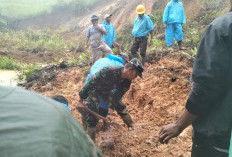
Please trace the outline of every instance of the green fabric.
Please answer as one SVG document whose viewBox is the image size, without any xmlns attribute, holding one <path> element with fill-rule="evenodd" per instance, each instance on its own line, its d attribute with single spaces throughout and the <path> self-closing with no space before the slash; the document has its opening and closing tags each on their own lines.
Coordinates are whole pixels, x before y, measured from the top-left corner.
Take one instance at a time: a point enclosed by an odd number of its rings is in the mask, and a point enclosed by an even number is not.
<svg viewBox="0 0 232 157">
<path fill-rule="evenodd" d="M 229 157 L 232 157 L 232 132 L 231 134 L 230 146 L 229 153 Z"/>
<path fill-rule="evenodd" d="M 4 157 L 83 157 L 102 156 L 102 154 L 85 133 L 81 126 L 73 116 L 70 111 L 63 106 L 51 99 L 35 93 L 19 88 L 4 87 L 0 86 L 0 154 Z"/>
</svg>

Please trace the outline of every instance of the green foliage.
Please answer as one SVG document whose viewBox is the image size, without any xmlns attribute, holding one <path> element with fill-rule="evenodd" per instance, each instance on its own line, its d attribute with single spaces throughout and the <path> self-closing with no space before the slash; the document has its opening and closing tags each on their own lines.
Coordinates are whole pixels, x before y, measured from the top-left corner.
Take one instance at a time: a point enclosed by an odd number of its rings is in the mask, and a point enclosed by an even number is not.
<svg viewBox="0 0 232 157">
<path fill-rule="evenodd" d="M 60 7 L 69 6 L 67 5 L 73 6 L 77 4 L 81 4 L 84 8 L 85 5 L 86 7 L 100 1 L 101 0 L 19 0 L 1 0 L 0 3 L 0 14 L 9 18 L 10 19 L 22 19 L 26 18 L 33 17 L 43 14 L 51 13 L 55 7 Z"/>
<path fill-rule="evenodd" d="M 28 81 L 34 74 L 36 70 L 40 70 L 41 68 L 41 67 L 35 64 L 27 64 L 23 65 L 21 69 L 18 73 L 17 76 L 18 80 L 23 81 L 21 80 L 25 80 Z"/>
<path fill-rule="evenodd" d="M 130 19 L 129 18 L 128 23 L 127 22 L 123 29 L 118 32 L 117 33 L 117 40 L 121 46 L 122 50 L 125 52 L 129 51 L 133 43 L 133 40 L 134 38 L 131 32 L 133 28 L 133 21 L 134 20 Z"/>
<path fill-rule="evenodd" d="M 193 47 L 195 48 L 191 49 L 192 57 L 195 57 L 197 53 L 197 47 Z"/>
<path fill-rule="evenodd" d="M 156 38 L 155 36 L 153 39 L 152 47 L 151 45 L 151 50 L 149 51 L 154 51 L 160 49 L 161 49 L 165 46 L 165 42 Z"/>
<path fill-rule="evenodd" d="M 195 28 L 191 28 L 187 26 L 186 28 L 184 37 L 185 45 L 191 48 L 193 48 L 197 47 L 199 43 L 201 38 L 202 30 L 197 29 Z"/>
<path fill-rule="evenodd" d="M 32 30 L 28 32 L 25 32 L 21 31 L 17 32 L 9 31 L 0 33 L 0 46 L 3 47 L 7 47 L 8 49 L 24 51 L 33 52 L 35 53 L 43 51 L 60 52 L 65 52 L 74 50 L 76 45 L 74 42 L 69 42 L 64 40 L 61 36 L 61 35 L 56 32 L 52 32 L 51 30 L 47 29 L 45 30 Z"/>
<path fill-rule="evenodd" d="M 211 23 L 211 22 L 222 14 L 222 12 L 218 10 L 212 10 L 208 11 L 203 11 L 199 14 L 201 15 L 195 20 L 201 25 L 207 25 Z"/>
<path fill-rule="evenodd" d="M 2 57 L 0 55 L 0 69 L 15 70 L 17 70 L 21 68 L 21 64 L 17 61 L 12 58 L 4 57 L 6 56 Z"/>
<path fill-rule="evenodd" d="M 164 30 L 160 28 L 163 28 L 163 10 L 159 10 L 157 11 L 156 11 L 152 14 L 148 16 L 150 17 L 152 21 L 155 26 L 155 33 L 162 33 L 160 32 Z"/>
</svg>

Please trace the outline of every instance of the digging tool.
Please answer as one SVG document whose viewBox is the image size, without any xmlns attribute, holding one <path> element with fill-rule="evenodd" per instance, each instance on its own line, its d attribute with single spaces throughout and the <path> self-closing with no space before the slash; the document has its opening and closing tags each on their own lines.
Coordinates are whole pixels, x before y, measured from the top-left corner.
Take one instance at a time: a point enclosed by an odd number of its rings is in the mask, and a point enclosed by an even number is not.
<svg viewBox="0 0 232 157">
<path fill-rule="evenodd" d="M 88 112 L 98 119 L 102 119 L 103 120 L 107 123 L 111 122 L 109 123 L 112 124 L 119 128 L 123 127 L 119 124 L 119 123 L 111 121 L 108 119 L 102 116 L 91 110 L 87 107 L 85 105 L 84 110 Z"/>
</svg>

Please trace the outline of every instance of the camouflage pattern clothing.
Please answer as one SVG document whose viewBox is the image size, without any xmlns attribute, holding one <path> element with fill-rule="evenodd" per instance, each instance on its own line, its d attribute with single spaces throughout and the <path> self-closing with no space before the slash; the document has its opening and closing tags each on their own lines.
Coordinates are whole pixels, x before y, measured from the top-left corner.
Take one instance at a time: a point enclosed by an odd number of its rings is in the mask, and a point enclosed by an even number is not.
<svg viewBox="0 0 232 157">
<path fill-rule="evenodd" d="M 89 80 L 79 93 L 80 97 L 85 100 L 84 102 L 88 107 L 88 108 L 97 113 L 99 113 L 98 105 L 99 101 L 99 97 L 102 97 L 105 102 L 110 108 L 115 109 L 120 116 L 128 115 L 128 111 L 125 105 L 122 101 L 121 99 L 123 95 L 127 92 L 131 84 L 131 80 L 123 79 L 121 78 L 121 74 L 124 68 L 125 67 L 115 66 L 113 67 L 106 67 L 101 70 L 91 77 Z M 95 117 L 90 114 L 86 113 L 82 115 L 84 115 L 86 119 L 87 126 L 90 127 L 94 127 L 97 125 L 98 121 Z M 104 116 L 106 115 L 101 115 Z"/>
</svg>

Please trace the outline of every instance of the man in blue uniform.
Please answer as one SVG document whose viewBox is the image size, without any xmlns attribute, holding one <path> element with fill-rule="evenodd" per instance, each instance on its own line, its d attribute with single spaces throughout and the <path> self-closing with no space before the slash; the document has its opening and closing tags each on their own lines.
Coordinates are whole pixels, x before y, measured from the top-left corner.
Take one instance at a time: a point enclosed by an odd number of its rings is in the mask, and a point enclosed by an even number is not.
<svg viewBox="0 0 232 157">
<path fill-rule="evenodd" d="M 107 32 L 107 34 L 105 35 L 103 35 L 103 39 L 106 44 L 111 48 L 117 47 L 118 51 L 118 53 L 121 53 L 120 45 L 116 42 L 115 30 L 113 24 L 111 22 L 112 14 L 106 14 L 104 18 L 105 18 L 105 19 L 102 24 L 103 24 L 104 27 Z"/>
<path fill-rule="evenodd" d="M 182 43 L 184 32 L 183 34 L 182 26 L 185 22 L 186 23 L 185 17 L 183 4 L 179 1 L 181 0 L 171 0 L 167 5 L 164 12 L 163 18 L 163 22 L 166 30 L 165 31 L 165 35 L 166 43 L 169 48 L 170 51 L 174 51 L 173 47 L 174 44 L 173 41 L 174 36 L 175 38 L 178 43 L 179 49 L 182 50 L 187 48 L 182 47 Z"/>
<path fill-rule="evenodd" d="M 154 27 L 153 23 L 150 18 L 150 17 L 145 14 L 145 7 L 142 5 L 138 5 L 136 9 L 137 14 L 138 14 L 134 22 L 134 26 L 132 32 L 132 33 L 135 39 L 131 49 L 132 56 L 138 58 L 138 54 L 137 53 L 138 49 L 140 49 L 140 54 L 142 58 L 142 63 L 144 66 L 145 61 L 147 45 L 148 35 L 151 34 L 150 46 L 152 44 L 153 40 L 153 35 Z"/>
</svg>

